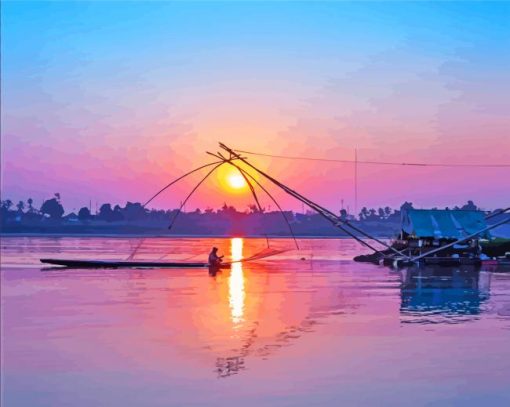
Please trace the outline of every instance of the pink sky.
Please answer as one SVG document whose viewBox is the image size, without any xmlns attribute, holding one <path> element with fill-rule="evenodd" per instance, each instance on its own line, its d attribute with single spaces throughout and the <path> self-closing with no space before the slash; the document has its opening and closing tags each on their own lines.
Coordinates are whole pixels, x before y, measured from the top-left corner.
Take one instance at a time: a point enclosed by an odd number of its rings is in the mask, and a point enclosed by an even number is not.
<svg viewBox="0 0 510 407">
<path fill-rule="evenodd" d="M 359 159 L 404 162 L 509 164 L 510 138 L 510 62 L 508 26 L 504 24 L 508 6 L 499 11 L 476 5 L 457 13 L 454 5 L 380 5 L 368 9 L 362 5 L 244 6 L 254 8 L 254 13 L 232 7 L 222 12 L 211 9 L 201 14 L 182 5 L 162 4 L 139 13 L 140 3 L 123 9 L 124 19 L 116 25 L 110 17 L 118 12 L 114 5 L 94 4 L 76 15 L 70 5 L 8 6 L 3 14 L 2 159 L 2 197 L 15 201 L 32 197 L 37 205 L 59 191 L 67 211 L 104 202 L 144 201 L 173 178 L 210 160 L 205 151 L 216 151 L 218 140 L 236 148 L 268 153 L 344 159 L 352 159 L 356 147 Z M 507 206 L 510 200 L 510 168 L 464 169 L 390 167 L 360 165 L 358 210 L 363 206 L 398 206 L 407 199 L 419 207 L 459 205 L 470 199 L 486 209 Z M 353 165 L 282 160 L 253 157 L 253 162 L 296 189 L 333 210 L 354 205 Z M 248 194 L 233 196 L 211 182 L 198 192 L 186 209 L 220 207 L 225 201 L 243 210 L 251 200 Z M 192 187 L 196 178 L 184 182 L 153 203 L 155 207 L 175 207 Z M 276 192 L 286 209 L 300 210 L 302 205 Z M 292 14 L 300 29 L 279 17 Z M 172 24 L 167 24 L 177 13 L 181 17 Z"/>
</svg>

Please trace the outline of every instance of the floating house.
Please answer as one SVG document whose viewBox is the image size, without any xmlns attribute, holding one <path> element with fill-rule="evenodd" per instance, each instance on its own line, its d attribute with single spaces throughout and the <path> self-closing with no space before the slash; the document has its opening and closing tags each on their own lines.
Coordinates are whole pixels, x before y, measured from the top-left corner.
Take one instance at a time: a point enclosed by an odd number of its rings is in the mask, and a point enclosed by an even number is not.
<svg viewBox="0 0 510 407">
<path fill-rule="evenodd" d="M 406 254 L 412 257 L 426 255 L 427 252 L 466 238 L 487 227 L 484 213 L 476 210 L 436 210 L 404 209 L 401 213 L 402 218 L 400 234 L 398 244 Z M 434 253 L 430 258 L 426 257 L 427 263 L 442 262 L 446 259 L 471 259 L 479 261 L 481 253 L 479 239 L 490 239 L 489 232 L 484 232 L 445 249 L 438 253 Z"/>
</svg>

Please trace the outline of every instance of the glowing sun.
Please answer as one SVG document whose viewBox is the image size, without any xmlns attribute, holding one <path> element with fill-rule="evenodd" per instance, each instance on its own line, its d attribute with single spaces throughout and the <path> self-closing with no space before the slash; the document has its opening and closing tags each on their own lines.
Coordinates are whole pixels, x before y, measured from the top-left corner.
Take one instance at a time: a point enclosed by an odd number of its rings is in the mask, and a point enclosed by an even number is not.
<svg viewBox="0 0 510 407">
<path fill-rule="evenodd" d="M 247 184 L 246 181 L 242 175 L 238 173 L 232 173 L 227 176 L 227 182 L 229 186 L 233 189 L 240 189 L 245 188 Z"/>
<path fill-rule="evenodd" d="M 222 190 L 228 193 L 237 195 L 241 195 L 246 193 L 248 187 L 248 183 L 241 173 L 237 169 L 230 166 L 223 165 L 219 168 L 216 174 L 217 184 Z"/>
</svg>

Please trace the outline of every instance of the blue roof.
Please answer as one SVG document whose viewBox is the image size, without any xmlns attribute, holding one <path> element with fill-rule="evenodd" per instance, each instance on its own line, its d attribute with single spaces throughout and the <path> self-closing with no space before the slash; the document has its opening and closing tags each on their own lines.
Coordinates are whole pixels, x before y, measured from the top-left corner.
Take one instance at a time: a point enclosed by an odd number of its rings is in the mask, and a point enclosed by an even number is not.
<svg viewBox="0 0 510 407">
<path fill-rule="evenodd" d="M 402 230 L 408 234 L 417 237 L 449 238 L 460 239 L 487 227 L 484 212 L 473 210 L 428 210 L 408 209 L 402 211 Z M 480 235 L 483 237 L 489 237 L 488 231 Z"/>
</svg>

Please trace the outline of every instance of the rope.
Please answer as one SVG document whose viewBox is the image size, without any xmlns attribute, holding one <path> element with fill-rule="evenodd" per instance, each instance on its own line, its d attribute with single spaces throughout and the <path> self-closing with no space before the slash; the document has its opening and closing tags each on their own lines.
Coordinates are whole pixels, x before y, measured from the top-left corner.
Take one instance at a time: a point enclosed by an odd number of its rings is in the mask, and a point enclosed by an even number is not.
<svg viewBox="0 0 510 407">
<path fill-rule="evenodd" d="M 235 149 L 233 151 L 245 154 L 274 158 L 293 160 L 301 160 L 314 161 L 327 162 L 359 164 L 387 165 L 394 166 L 405 166 L 428 167 L 455 167 L 490 168 L 506 168 L 510 167 L 510 164 L 453 164 L 431 163 L 418 163 L 394 162 L 354 160 L 349 160 L 333 159 L 297 156 L 278 155 L 254 152 Z"/>
<path fill-rule="evenodd" d="M 218 168 L 225 163 L 222 161 L 210 170 L 199 182 L 192 190 L 181 204 L 176 214 L 172 220 L 170 225 L 169 225 L 168 229 L 172 228 L 177 218 L 182 211 L 183 208 L 187 202 L 202 183 Z"/>
<path fill-rule="evenodd" d="M 266 173 L 257 168 L 240 156 L 224 144 L 220 142 L 220 147 L 232 154 L 250 167 L 281 188 L 286 192 L 297 199 L 306 204 L 337 227 L 362 244 L 369 248 L 373 251 L 382 255 L 382 252 L 378 250 L 349 231 L 342 226 L 342 221 L 335 215 L 331 212 L 303 196 L 280 182 Z M 367 236 L 391 250 L 406 257 L 409 257 L 404 254 L 374 237 Z M 348 224 L 349 227 L 353 228 L 353 225 Z"/>
</svg>

